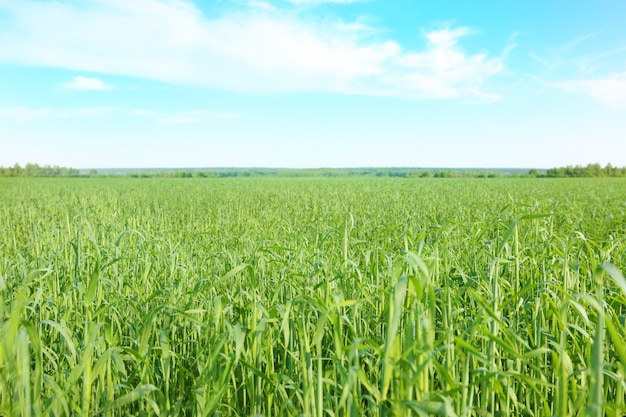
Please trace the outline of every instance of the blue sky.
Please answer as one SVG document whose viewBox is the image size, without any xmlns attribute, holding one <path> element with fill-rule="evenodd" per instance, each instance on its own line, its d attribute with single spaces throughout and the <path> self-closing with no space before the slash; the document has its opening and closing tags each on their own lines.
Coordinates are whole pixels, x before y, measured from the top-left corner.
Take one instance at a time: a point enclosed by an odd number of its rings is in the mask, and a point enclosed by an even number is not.
<svg viewBox="0 0 626 417">
<path fill-rule="evenodd" d="M 0 166 L 31 163 L 88 168 L 123 167 L 342 167 L 367 166 L 452 167 L 549 167 L 592 163 L 626 166 L 626 2 L 613 0 L 584 1 L 406 0 L 214 0 L 0 0 Z"/>
</svg>

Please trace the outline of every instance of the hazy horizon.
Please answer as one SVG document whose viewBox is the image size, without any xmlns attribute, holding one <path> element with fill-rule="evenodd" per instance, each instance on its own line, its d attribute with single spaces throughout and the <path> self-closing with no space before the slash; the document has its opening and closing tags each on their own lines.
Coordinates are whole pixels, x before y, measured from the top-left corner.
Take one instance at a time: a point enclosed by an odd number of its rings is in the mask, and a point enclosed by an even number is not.
<svg viewBox="0 0 626 417">
<path fill-rule="evenodd" d="M 29 161 L 25 164 L 19 164 L 23 169 L 26 164 L 35 164 L 40 167 L 51 166 L 56 166 L 77 169 L 81 171 L 93 170 L 102 171 L 120 171 L 143 170 L 147 171 L 158 170 L 168 171 L 177 170 L 252 170 L 256 169 L 261 170 L 348 170 L 352 169 L 375 170 L 379 169 L 400 170 L 404 169 L 411 170 L 508 170 L 521 171 L 534 169 L 541 170 L 546 170 L 552 168 L 557 168 L 557 166 L 543 167 L 493 167 L 465 166 L 457 167 L 435 166 L 337 166 L 333 167 L 329 166 L 304 166 L 300 167 L 278 166 L 173 166 L 161 167 L 155 166 L 133 167 L 121 167 L 111 166 L 107 167 L 87 166 L 62 166 L 54 164 L 40 164 L 36 162 Z M 0 165 L 0 167 L 8 168 L 15 165 L 15 163 L 8 165 Z"/>
</svg>

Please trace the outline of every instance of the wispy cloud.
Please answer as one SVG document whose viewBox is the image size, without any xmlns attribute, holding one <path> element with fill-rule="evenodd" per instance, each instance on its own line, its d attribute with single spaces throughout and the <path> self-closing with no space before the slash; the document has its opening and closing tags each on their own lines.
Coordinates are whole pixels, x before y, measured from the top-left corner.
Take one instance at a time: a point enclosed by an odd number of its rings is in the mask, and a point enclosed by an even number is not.
<svg viewBox="0 0 626 417">
<path fill-rule="evenodd" d="M 577 92 L 587 94 L 595 100 L 608 106 L 618 108 L 626 109 L 626 72 L 621 73 L 614 73 L 605 78 L 591 79 L 585 79 L 573 80 L 556 83 L 553 86 L 568 92 Z"/>
<path fill-rule="evenodd" d="M 460 45 L 461 39 L 472 32 L 465 28 L 449 28 L 425 33 L 424 49 L 420 50 L 407 49 L 395 40 L 372 36 L 372 32 L 357 22 L 317 22 L 299 17 L 298 13 L 256 11 L 255 7 L 265 9 L 273 4 L 256 0 L 247 3 L 254 7 L 209 19 L 191 3 L 181 0 L 94 0 L 80 6 L 76 3 L 43 2 L 31 0 L 0 1 L 0 11 L 11 16 L 12 25 L 0 29 L 0 60 L 27 65 L 67 68 L 72 70 L 125 75 L 169 82 L 248 93 L 328 92 L 395 96 L 413 98 L 473 98 L 494 100 L 498 96 L 483 90 L 487 80 L 503 70 L 503 57 L 468 53 Z M 292 0 L 292 3 L 305 4 L 321 3 L 312 0 Z M 84 80 L 76 84 L 96 86 L 96 82 Z"/>
<path fill-rule="evenodd" d="M 231 119 L 239 117 L 238 113 L 198 109 L 175 112 L 163 112 L 147 109 L 128 109 L 121 107 L 105 107 L 68 108 L 48 107 L 35 108 L 29 107 L 8 107 L 0 108 L 0 120 L 18 123 L 26 123 L 65 119 L 87 119 L 119 117 L 132 117 L 143 118 L 158 124 L 193 124 L 204 123 L 216 120 Z"/>
<path fill-rule="evenodd" d="M 206 123 L 218 120 L 234 119 L 240 117 L 240 113 L 228 112 L 222 112 L 210 110 L 186 110 L 182 111 L 165 113 L 146 109 L 131 109 L 127 111 L 127 115 L 151 120 L 155 123 L 169 125 L 184 125 Z"/>
<path fill-rule="evenodd" d="M 117 107 L 100 107 L 78 108 L 54 108 L 50 107 L 40 108 L 16 107 L 8 107 L 4 108 L 0 108 L 0 120 L 4 120 L 19 123 L 23 123 L 48 120 L 86 118 L 99 118 L 113 114 L 120 109 Z"/>
<path fill-rule="evenodd" d="M 108 85 L 100 79 L 96 78 L 92 78 L 81 76 L 77 76 L 72 79 L 74 80 L 64 84 L 64 87 L 74 90 L 84 90 L 101 91 L 110 90 L 112 87 Z"/>
<path fill-rule="evenodd" d="M 541 56 L 534 52 L 530 52 L 530 57 L 541 65 L 546 73 L 533 78 L 543 87 L 557 89 L 567 93 L 579 93 L 587 95 L 594 100 L 608 106 L 618 108 L 626 108 L 626 68 L 624 58 L 626 51 L 626 44 L 617 45 L 594 53 L 581 53 L 579 47 L 597 38 L 600 33 L 593 33 L 577 37 L 562 45 L 555 48 L 546 55 Z M 605 47 L 610 46 L 606 43 L 602 43 Z"/>
<path fill-rule="evenodd" d="M 560 47 L 557 48 L 562 52 L 568 51 L 581 44 L 598 36 L 600 32 L 593 32 L 595 33 L 590 33 L 585 35 L 579 36 L 560 46 Z"/>
<path fill-rule="evenodd" d="M 143 117 L 152 117 L 156 116 L 157 113 L 155 111 L 143 109 L 132 109 L 128 111 L 128 114 L 132 116 Z"/>
<path fill-rule="evenodd" d="M 534 51 L 529 51 L 529 57 L 539 63 L 549 72 L 555 71 L 564 68 L 571 70 L 583 71 L 589 58 L 588 56 L 577 54 L 576 49 L 581 46 L 597 37 L 599 33 L 592 33 L 577 37 L 555 47 L 549 48 L 541 53 Z"/>
<path fill-rule="evenodd" d="M 302 5 L 313 5 L 326 3 L 347 4 L 367 1 L 369 0 L 285 0 L 293 4 Z"/>
<path fill-rule="evenodd" d="M 128 115 L 135 117 L 145 118 L 159 124 L 173 125 L 194 124 L 206 123 L 217 120 L 232 119 L 240 117 L 239 113 L 229 112 L 222 112 L 210 110 L 188 110 L 179 112 L 169 113 L 160 112 L 146 109 L 132 109 L 127 111 Z"/>
<path fill-rule="evenodd" d="M 234 113 L 227 113 L 210 111 L 200 110 L 192 110 L 162 117 L 158 117 L 157 120 L 166 124 L 194 124 L 203 123 L 218 119 L 230 119 L 238 117 L 238 114 Z"/>
<path fill-rule="evenodd" d="M 270 3 L 265 1 L 251 0 L 246 3 L 248 6 L 254 8 L 265 11 L 274 11 L 277 9 L 274 5 Z"/>
</svg>

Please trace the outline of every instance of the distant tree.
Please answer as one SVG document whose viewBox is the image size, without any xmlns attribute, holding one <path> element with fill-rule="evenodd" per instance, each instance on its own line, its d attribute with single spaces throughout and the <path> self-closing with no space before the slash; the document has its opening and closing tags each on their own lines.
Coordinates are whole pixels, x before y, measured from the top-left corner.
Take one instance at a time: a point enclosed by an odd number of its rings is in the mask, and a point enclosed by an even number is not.
<svg viewBox="0 0 626 417">
<path fill-rule="evenodd" d="M 13 167 L 4 168 L 0 167 L 0 175 L 7 177 L 16 177 L 20 176 L 29 177 L 40 177 L 63 176 L 77 176 L 80 174 L 79 170 L 71 168 L 55 166 L 51 167 L 47 166 L 40 167 L 38 164 L 27 163 L 23 169 L 17 162 Z"/>
<path fill-rule="evenodd" d="M 597 177 L 603 176 L 602 168 L 599 163 L 593 163 L 595 164 L 591 164 L 587 165 L 586 172 L 588 176 Z"/>
<path fill-rule="evenodd" d="M 626 177 L 626 167 L 618 168 L 613 166 L 609 163 L 603 168 L 597 163 L 589 164 L 584 167 L 579 165 L 554 168 L 549 169 L 545 172 L 547 177 L 604 177 L 602 176 L 611 177 Z"/>
</svg>

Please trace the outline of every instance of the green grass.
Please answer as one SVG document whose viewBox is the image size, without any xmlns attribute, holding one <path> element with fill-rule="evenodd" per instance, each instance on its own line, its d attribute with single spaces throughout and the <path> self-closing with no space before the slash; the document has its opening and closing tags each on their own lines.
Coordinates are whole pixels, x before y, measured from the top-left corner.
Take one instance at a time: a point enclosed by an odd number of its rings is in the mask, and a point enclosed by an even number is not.
<svg viewBox="0 0 626 417">
<path fill-rule="evenodd" d="M 428 415 L 623 416 L 626 412 L 626 282 L 621 271 L 626 269 L 626 181 L 618 179 L 451 179 L 447 180 L 391 179 L 16 179 L 0 180 L 0 416 L 128 415 L 145 416 L 259 416 L 379 416 Z"/>
</svg>

